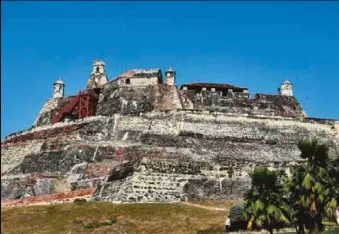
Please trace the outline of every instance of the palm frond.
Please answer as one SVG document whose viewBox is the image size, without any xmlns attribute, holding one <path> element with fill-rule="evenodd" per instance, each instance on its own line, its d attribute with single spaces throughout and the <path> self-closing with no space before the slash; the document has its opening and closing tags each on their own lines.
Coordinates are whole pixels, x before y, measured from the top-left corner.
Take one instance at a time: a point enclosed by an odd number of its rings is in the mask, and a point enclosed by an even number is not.
<svg viewBox="0 0 339 234">
<path fill-rule="evenodd" d="M 307 173 L 304 178 L 301 185 L 306 189 L 310 189 L 312 185 L 312 175 L 311 177 L 310 173 Z"/>
</svg>

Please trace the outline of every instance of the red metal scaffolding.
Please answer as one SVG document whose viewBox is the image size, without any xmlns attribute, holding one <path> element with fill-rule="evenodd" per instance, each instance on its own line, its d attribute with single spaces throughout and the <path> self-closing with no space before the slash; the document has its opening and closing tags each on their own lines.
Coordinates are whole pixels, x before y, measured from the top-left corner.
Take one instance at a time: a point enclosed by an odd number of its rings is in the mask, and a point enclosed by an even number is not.
<svg viewBox="0 0 339 234">
<path fill-rule="evenodd" d="M 71 115 L 76 106 L 78 106 L 78 119 L 86 118 L 87 117 L 95 115 L 96 105 L 98 101 L 98 96 L 95 90 L 83 90 L 85 91 L 80 91 L 78 95 L 70 102 L 70 104 L 60 110 L 53 120 L 53 124 L 61 121 L 64 116 L 68 116 Z"/>
</svg>

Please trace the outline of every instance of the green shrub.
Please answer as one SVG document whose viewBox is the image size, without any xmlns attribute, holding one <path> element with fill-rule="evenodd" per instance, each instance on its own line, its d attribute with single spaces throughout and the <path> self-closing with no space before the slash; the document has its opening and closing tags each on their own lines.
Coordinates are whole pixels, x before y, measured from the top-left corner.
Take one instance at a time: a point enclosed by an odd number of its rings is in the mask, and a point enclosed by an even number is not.
<svg viewBox="0 0 339 234">
<path fill-rule="evenodd" d="M 229 217 L 231 220 L 231 222 L 241 221 L 245 221 L 245 219 L 243 215 L 242 215 L 244 207 L 241 203 L 240 205 L 236 205 L 234 206 L 230 209 L 230 213 Z"/>
<path fill-rule="evenodd" d="M 88 200 L 84 199 L 77 198 L 72 202 L 79 205 L 83 204 L 87 202 L 87 201 Z"/>
</svg>

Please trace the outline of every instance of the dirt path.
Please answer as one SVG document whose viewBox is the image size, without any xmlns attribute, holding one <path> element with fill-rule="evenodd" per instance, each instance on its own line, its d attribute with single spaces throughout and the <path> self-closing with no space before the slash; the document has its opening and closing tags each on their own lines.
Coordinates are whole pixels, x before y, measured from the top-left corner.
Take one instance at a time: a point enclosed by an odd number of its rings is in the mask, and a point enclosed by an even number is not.
<svg viewBox="0 0 339 234">
<path fill-rule="evenodd" d="M 220 211 L 224 211 L 229 210 L 225 208 L 213 207 L 209 206 L 205 206 L 197 204 L 195 204 L 187 202 L 183 202 L 181 203 L 189 206 L 193 206 L 209 210 Z"/>
</svg>

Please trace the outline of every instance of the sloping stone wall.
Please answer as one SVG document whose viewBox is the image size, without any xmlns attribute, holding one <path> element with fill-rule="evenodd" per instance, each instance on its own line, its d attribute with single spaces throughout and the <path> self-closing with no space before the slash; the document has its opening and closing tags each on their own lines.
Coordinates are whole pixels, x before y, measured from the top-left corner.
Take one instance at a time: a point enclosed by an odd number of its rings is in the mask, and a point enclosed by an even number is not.
<svg viewBox="0 0 339 234">
<path fill-rule="evenodd" d="M 328 144 L 332 152 L 339 149 L 339 140 L 337 126 L 332 123 L 305 122 L 288 119 L 266 119 L 230 116 L 220 113 L 211 113 L 182 111 L 159 112 L 145 113 L 141 116 L 128 116 L 115 114 L 111 117 L 98 116 L 72 122 L 34 128 L 9 137 L 2 143 L 1 162 L 2 179 L 1 184 L 2 188 L 1 201 L 12 200 L 26 194 L 39 195 L 98 187 L 93 199 L 117 202 L 144 202 L 240 198 L 250 183 L 248 174 L 257 166 L 266 166 L 286 170 L 300 161 L 299 154 L 296 144 L 300 139 L 313 137 Z"/>
<path fill-rule="evenodd" d="M 31 154 L 38 153 L 41 149 L 41 147 L 43 143 L 39 142 L 35 142 L 34 141 L 30 142 L 27 142 L 24 144 L 13 146 L 7 146 L 1 147 L 1 175 L 7 174 L 11 172 L 10 171 L 14 170 L 18 167 L 20 167 L 22 163 L 26 156 Z"/>
</svg>

